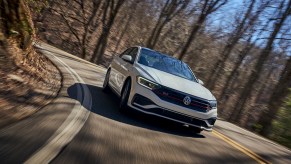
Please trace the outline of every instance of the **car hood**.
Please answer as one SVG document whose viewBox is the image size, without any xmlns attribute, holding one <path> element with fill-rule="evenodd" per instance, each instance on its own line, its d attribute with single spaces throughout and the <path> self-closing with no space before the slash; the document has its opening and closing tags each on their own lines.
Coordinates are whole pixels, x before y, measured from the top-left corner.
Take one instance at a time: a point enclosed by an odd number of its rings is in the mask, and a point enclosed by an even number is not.
<svg viewBox="0 0 291 164">
<path fill-rule="evenodd" d="M 138 67 L 142 76 L 157 83 L 170 88 L 189 94 L 198 97 L 209 100 L 215 100 L 215 99 L 211 92 L 206 88 L 200 84 L 196 82 L 188 80 L 184 78 L 180 77 L 149 67 L 145 66 L 139 64 Z"/>
</svg>

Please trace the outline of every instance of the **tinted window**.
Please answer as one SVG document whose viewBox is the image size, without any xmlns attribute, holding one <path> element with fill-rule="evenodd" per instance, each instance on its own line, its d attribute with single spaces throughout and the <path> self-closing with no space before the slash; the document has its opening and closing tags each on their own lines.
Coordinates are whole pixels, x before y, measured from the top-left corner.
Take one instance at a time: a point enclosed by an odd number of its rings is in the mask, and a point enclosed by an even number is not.
<svg viewBox="0 0 291 164">
<path fill-rule="evenodd" d="M 142 49 L 140 55 L 140 59 L 139 57 L 138 63 L 157 69 L 161 71 L 165 72 L 190 80 L 197 82 L 196 78 L 195 77 L 190 69 L 187 64 L 181 61 L 174 58 L 160 53 L 155 51 L 146 49 Z"/>
<path fill-rule="evenodd" d="M 132 51 L 132 48 L 130 48 L 126 50 L 121 54 L 119 55 L 120 59 L 123 55 L 127 55 L 131 52 L 129 51 Z"/>
</svg>

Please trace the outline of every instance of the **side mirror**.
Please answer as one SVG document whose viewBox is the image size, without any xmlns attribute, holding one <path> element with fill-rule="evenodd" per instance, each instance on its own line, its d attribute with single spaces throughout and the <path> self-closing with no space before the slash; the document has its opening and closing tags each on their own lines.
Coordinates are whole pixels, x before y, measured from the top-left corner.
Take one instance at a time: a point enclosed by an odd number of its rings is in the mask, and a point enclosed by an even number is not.
<svg viewBox="0 0 291 164">
<path fill-rule="evenodd" d="M 129 62 L 130 63 L 134 62 L 132 61 L 132 57 L 128 55 L 123 55 L 121 58 L 125 61 Z"/>
<path fill-rule="evenodd" d="M 202 85 L 204 85 L 204 82 L 202 80 L 198 79 L 198 83 Z"/>
</svg>

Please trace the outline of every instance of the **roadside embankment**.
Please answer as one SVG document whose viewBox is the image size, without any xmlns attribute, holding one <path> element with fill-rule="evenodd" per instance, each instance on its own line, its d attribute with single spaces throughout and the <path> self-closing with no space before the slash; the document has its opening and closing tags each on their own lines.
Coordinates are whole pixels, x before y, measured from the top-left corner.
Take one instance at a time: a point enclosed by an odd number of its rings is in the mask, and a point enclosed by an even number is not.
<svg viewBox="0 0 291 164">
<path fill-rule="evenodd" d="M 47 58 L 38 51 L 34 50 L 34 48 L 28 53 L 24 53 L 12 41 L 6 40 L 8 41 L 6 46 L 0 46 L 0 116 L 0 128 L 8 125 L 31 115 L 39 110 L 53 100 L 57 96 L 62 84 L 62 77 L 60 72 L 56 66 Z"/>
</svg>

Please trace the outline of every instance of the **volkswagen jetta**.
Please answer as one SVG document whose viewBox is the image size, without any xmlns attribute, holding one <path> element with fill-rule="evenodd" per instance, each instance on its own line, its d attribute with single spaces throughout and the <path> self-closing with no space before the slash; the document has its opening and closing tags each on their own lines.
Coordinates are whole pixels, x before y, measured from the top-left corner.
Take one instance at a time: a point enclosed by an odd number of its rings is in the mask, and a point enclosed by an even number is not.
<svg viewBox="0 0 291 164">
<path fill-rule="evenodd" d="M 125 110 L 129 107 L 144 113 L 157 116 L 177 122 L 191 127 L 196 133 L 200 133 L 202 130 L 211 131 L 214 124 L 217 118 L 217 103 L 215 98 L 210 91 L 203 86 L 203 82 L 196 77 L 187 64 L 177 59 L 150 49 L 142 47 L 132 47 L 122 53 L 114 58 L 107 71 L 103 85 L 103 91 L 107 91 L 110 89 L 120 97 L 120 110 Z"/>
</svg>

